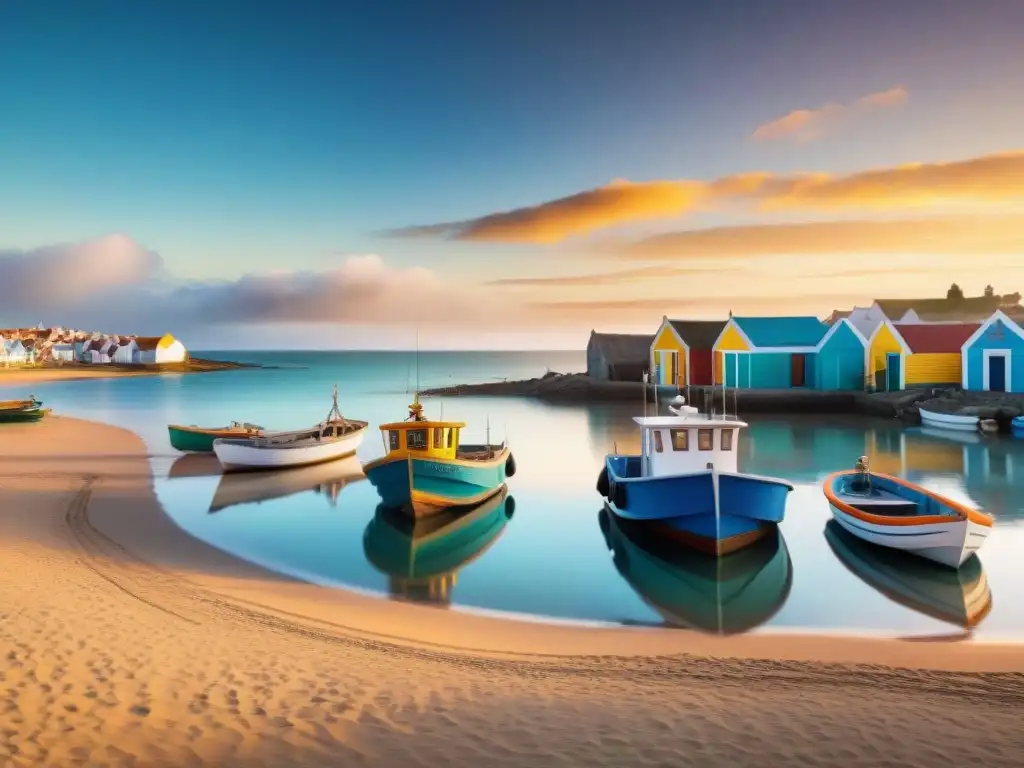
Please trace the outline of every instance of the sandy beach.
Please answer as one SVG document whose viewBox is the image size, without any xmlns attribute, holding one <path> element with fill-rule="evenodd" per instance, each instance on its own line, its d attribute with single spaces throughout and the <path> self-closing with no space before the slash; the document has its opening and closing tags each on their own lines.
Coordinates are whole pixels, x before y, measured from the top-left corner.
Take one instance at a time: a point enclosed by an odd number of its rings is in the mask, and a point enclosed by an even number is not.
<svg viewBox="0 0 1024 768">
<path fill-rule="evenodd" d="M 27 386 L 49 382 L 121 378 L 148 376 L 206 373 L 248 367 L 238 363 L 193 359 L 185 363 L 153 365 L 122 365 L 114 364 L 96 365 L 67 363 L 63 365 L 48 364 L 33 366 L 0 367 L 0 389 L 6 386 Z"/>
<path fill-rule="evenodd" d="M 164 514 L 155 496 L 145 446 L 133 432 L 56 416 L 41 423 L 0 427 L 0 560 L 0 765 L 141 765 L 676 766 L 701 765 L 928 766 L 942 764 L 1019 765 L 1024 742 L 1019 715 L 1024 699 L 1024 646 L 759 634 L 721 639 L 682 631 L 549 625 L 404 604 L 304 584 L 255 568 L 187 536 Z"/>
</svg>

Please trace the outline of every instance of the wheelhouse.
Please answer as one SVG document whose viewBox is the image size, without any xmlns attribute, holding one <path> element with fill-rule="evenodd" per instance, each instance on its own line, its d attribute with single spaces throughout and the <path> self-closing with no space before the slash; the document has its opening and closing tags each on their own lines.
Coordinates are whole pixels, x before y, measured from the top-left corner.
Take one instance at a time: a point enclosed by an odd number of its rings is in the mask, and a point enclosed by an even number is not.
<svg viewBox="0 0 1024 768">
<path fill-rule="evenodd" d="M 737 472 L 737 446 L 739 429 L 747 426 L 744 421 L 684 416 L 663 417 L 637 417 L 633 420 L 641 427 L 641 475 L 647 477 L 704 472 L 710 470 L 729 472 Z"/>
</svg>

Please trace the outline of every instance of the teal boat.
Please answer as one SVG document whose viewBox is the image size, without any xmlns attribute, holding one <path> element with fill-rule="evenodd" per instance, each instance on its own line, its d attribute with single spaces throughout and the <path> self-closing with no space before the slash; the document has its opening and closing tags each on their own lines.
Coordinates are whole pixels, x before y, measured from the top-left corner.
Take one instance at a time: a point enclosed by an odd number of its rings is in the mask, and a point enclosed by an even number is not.
<svg viewBox="0 0 1024 768">
<path fill-rule="evenodd" d="M 0 423 L 14 423 L 35 422 L 39 421 L 52 411 L 50 409 L 32 408 L 34 409 L 6 410 L 0 410 Z"/>
<path fill-rule="evenodd" d="M 966 629 L 974 628 L 989 614 L 992 604 L 992 595 L 979 557 L 971 557 L 959 568 L 954 570 L 903 551 L 876 545 L 862 540 L 845 531 L 834 519 L 825 525 L 825 538 L 833 552 L 848 570 L 871 587 L 892 601 L 935 619 Z"/>
<path fill-rule="evenodd" d="M 514 501 L 504 485 L 497 494 L 476 507 L 460 512 L 449 511 L 415 521 L 399 510 L 381 505 L 365 530 L 363 541 L 365 557 L 375 568 L 388 576 L 391 596 L 415 601 L 446 605 L 450 602 L 451 592 L 457 580 L 457 572 L 484 553 L 501 535 L 514 512 Z"/>
<path fill-rule="evenodd" d="M 182 452 L 192 452 L 213 453 L 213 441 L 217 439 L 234 439 L 261 436 L 265 433 L 262 427 L 248 423 L 232 422 L 228 427 L 207 428 L 195 426 L 168 425 L 169 438 L 173 448 Z"/>
<path fill-rule="evenodd" d="M 658 612 L 666 625 L 723 635 L 746 632 L 764 623 L 777 613 L 788 598 L 792 582 L 791 560 L 781 531 L 774 529 L 755 543 L 728 555 L 717 556 L 673 546 L 671 537 L 654 522 L 623 520 L 606 509 L 600 511 L 599 522 L 618 571 L 643 600 Z"/>
</svg>

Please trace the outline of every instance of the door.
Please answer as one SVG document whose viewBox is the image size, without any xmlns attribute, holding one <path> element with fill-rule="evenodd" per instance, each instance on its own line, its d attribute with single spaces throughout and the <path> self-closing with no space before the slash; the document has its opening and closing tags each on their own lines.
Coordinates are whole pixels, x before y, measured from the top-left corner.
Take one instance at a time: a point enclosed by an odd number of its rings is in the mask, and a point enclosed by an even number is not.
<svg viewBox="0 0 1024 768">
<path fill-rule="evenodd" d="M 791 357 L 791 387 L 802 387 L 806 386 L 805 375 L 806 377 L 806 356 L 802 354 L 793 354 Z"/>
<path fill-rule="evenodd" d="M 654 372 L 654 381 L 659 384 L 662 383 L 662 351 L 655 351 L 654 358 L 655 369 Z"/>
<path fill-rule="evenodd" d="M 738 354 L 734 352 L 730 352 L 723 355 L 723 373 L 724 385 L 728 387 L 734 387 L 738 386 Z"/>
<path fill-rule="evenodd" d="M 673 386 L 679 386 L 681 383 L 681 373 L 679 367 L 679 354 L 676 350 L 671 353 L 671 358 L 672 374 L 670 382 Z"/>
<path fill-rule="evenodd" d="M 988 390 L 996 392 L 1006 392 L 1006 357 L 1002 355 L 993 355 L 988 358 Z"/>
<path fill-rule="evenodd" d="M 901 388 L 901 369 L 902 359 L 899 354 L 892 353 L 888 353 L 886 357 L 886 391 L 899 391 Z"/>
</svg>

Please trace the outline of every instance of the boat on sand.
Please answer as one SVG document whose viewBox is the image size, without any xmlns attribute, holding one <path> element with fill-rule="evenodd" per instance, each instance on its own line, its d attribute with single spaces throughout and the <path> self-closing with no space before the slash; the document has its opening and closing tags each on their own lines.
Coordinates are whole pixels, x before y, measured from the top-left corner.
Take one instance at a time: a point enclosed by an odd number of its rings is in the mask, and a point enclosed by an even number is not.
<svg viewBox="0 0 1024 768">
<path fill-rule="evenodd" d="M 867 458 L 862 456 L 854 470 L 836 472 L 826 478 L 823 484 L 823 492 L 830 505 L 834 519 L 847 532 L 870 543 L 905 551 L 956 569 L 980 549 L 992 529 L 993 521 L 991 516 L 903 479 L 869 471 Z"/>
<path fill-rule="evenodd" d="M 33 409 L 18 409 L 0 410 L 0 423 L 12 423 L 35 422 L 42 419 L 51 412 L 51 409 L 31 408 Z"/>
<path fill-rule="evenodd" d="M 351 420 L 343 417 L 338 407 L 337 390 L 335 386 L 332 408 L 327 417 L 317 425 L 308 429 L 288 432 L 277 432 L 245 438 L 218 438 L 213 441 L 213 449 L 226 471 L 262 469 L 277 469 L 307 465 L 338 459 L 354 454 L 361 443 L 368 425 L 366 421 Z"/>
<path fill-rule="evenodd" d="M 28 399 L 0 400 L 0 412 L 5 411 L 32 410 L 39 409 L 43 402 L 36 399 L 34 395 L 30 395 Z"/>
<path fill-rule="evenodd" d="M 193 425 L 168 425 L 168 430 L 171 446 L 175 449 L 182 452 L 213 452 L 213 440 L 220 439 L 243 438 L 263 435 L 266 431 L 260 426 L 242 422 L 233 421 L 226 427 L 201 427 Z"/>
</svg>

